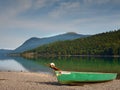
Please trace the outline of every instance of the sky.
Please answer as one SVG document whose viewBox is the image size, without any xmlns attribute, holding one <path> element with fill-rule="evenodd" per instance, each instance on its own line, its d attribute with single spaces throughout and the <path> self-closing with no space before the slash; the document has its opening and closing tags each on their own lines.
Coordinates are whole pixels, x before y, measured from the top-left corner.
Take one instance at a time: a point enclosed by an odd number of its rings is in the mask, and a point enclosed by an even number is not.
<svg viewBox="0 0 120 90">
<path fill-rule="evenodd" d="M 15 49 L 28 39 L 32 37 L 37 37 L 39 38 L 48 37 L 69 32 L 75 32 L 81 34 L 88 34 L 93 35 L 98 33 L 105 32 L 118 29 L 120 28 L 120 0 L 0 0 L 0 49 Z"/>
</svg>

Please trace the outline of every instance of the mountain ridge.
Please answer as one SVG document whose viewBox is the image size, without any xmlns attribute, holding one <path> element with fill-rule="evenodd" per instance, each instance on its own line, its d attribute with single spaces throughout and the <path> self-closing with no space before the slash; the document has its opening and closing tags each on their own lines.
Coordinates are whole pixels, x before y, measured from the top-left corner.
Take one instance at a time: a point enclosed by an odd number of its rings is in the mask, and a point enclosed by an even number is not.
<svg viewBox="0 0 120 90">
<path fill-rule="evenodd" d="M 120 29 L 116 30 L 103 33 L 98 33 L 100 34 L 93 35 L 89 37 L 83 38 L 79 38 L 74 40 L 60 41 L 56 42 L 43 46 L 41 46 L 32 50 L 24 52 L 22 55 L 29 55 L 29 52 L 31 55 L 31 53 L 36 56 L 38 55 L 39 56 L 46 56 L 53 55 L 51 56 L 71 55 L 88 55 L 92 56 L 90 55 L 106 56 L 120 56 Z"/>
<path fill-rule="evenodd" d="M 57 41 L 71 40 L 79 38 L 82 38 L 90 36 L 91 35 L 86 35 L 78 34 L 74 32 L 67 32 L 67 33 L 56 35 L 54 36 L 41 38 L 33 37 L 25 41 L 22 45 L 18 47 L 14 50 L 13 51 L 12 53 L 20 53 L 25 51 L 30 50 L 43 45 L 51 43 Z"/>
</svg>

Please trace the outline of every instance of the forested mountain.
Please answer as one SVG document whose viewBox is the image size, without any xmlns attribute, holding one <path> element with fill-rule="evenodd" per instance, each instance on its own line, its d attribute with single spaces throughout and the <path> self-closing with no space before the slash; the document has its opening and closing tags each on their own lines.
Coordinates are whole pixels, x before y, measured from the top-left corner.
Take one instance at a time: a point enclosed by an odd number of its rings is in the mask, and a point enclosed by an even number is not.
<svg viewBox="0 0 120 90">
<path fill-rule="evenodd" d="M 58 35 L 50 37 L 43 38 L 39 38 L 33 37 L 24 42 L 22 45 L 15 49 L 12 53 L 19 53 L 24 52 L 24 51 L 33 49 L 43 45 L 51 43 L 57 41 L 71 40 L 79 38 L 81 38 L 89 36 L 90 35 L 86 35 L 78 34 L 74 32 L 69 32 L 67 33 Z"/>
<path fill-rule="evenodd" d="M 77 39 L 73 40 L 61 41 L 56 42 L 42 46 L 39 47 L 35 49 L 28 51 L 24 52 L 23 56 L 24 55 L 27 53 L 33 53 L 35 55 L 120 55 L 120 29 L 118 30 L 113 31 L 97 34 L 89 37 Z"/>
</svg>

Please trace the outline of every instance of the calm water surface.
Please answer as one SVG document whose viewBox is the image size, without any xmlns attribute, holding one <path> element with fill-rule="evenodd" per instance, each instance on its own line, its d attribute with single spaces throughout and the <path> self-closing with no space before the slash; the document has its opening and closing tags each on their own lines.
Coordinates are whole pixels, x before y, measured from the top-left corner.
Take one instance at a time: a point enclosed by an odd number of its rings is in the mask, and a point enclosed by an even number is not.
<svg viewBox="0 0 120 90">
<path fill-rule="evenodd" d="M 103 57 L 65 57 L 49 58 L 39 58 L 31 59 L 27 59 L 20 57 L 0 57 L 0 71 L 23 71 L 34 72 L 51 73 L 52 71 L 48 66 L 49 63 L 54 62 L 58 68 L 63 69 L 61 70 L 74 71 L 80 71 L 97 72 L 114 72 L 120 74 L 120 56 L 119 58 Z"/>
<path fill-rule="evenodd" d="M 50 68 L 44 66 L 44 65 L 36 63 L 34 60 L 25 59 L 21 57 L 0 57 L 0 71 L 18 71 L 33 72 L 40 72 L 47 73 L 51 72 Z"/>
</svg>

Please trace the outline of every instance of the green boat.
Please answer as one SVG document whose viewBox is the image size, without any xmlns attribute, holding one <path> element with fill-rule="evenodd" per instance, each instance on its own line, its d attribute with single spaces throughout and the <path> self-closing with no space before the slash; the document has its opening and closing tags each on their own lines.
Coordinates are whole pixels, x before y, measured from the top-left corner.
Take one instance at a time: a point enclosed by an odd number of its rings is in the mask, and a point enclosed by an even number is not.
<svg viewBox="0 0 120 90">
<path fill-rule="evenodd" d="M 115 79 L 116 79 L 117 73 L 104 73 L 90 72 L 75 72 L 61 71 L 55 71 L 57 78 L 59 83 L 64 84 L 81 83 L 79 82 L 98 82 L 109 81 Z"/>
<path fill-rule="evenodd" d="M 117 75 L 117 73 L 105 73 L 91 72 L 75 72 L 63 71 L 57 68 L 54 63 L 50 63 L 50 67 L 55 70 L 55 73 L 57 77 L 58 82 L 62 84 L 71 84 L 83 82 L 99 82 L 108 81 L 116 79 Z"/>
</svg>

